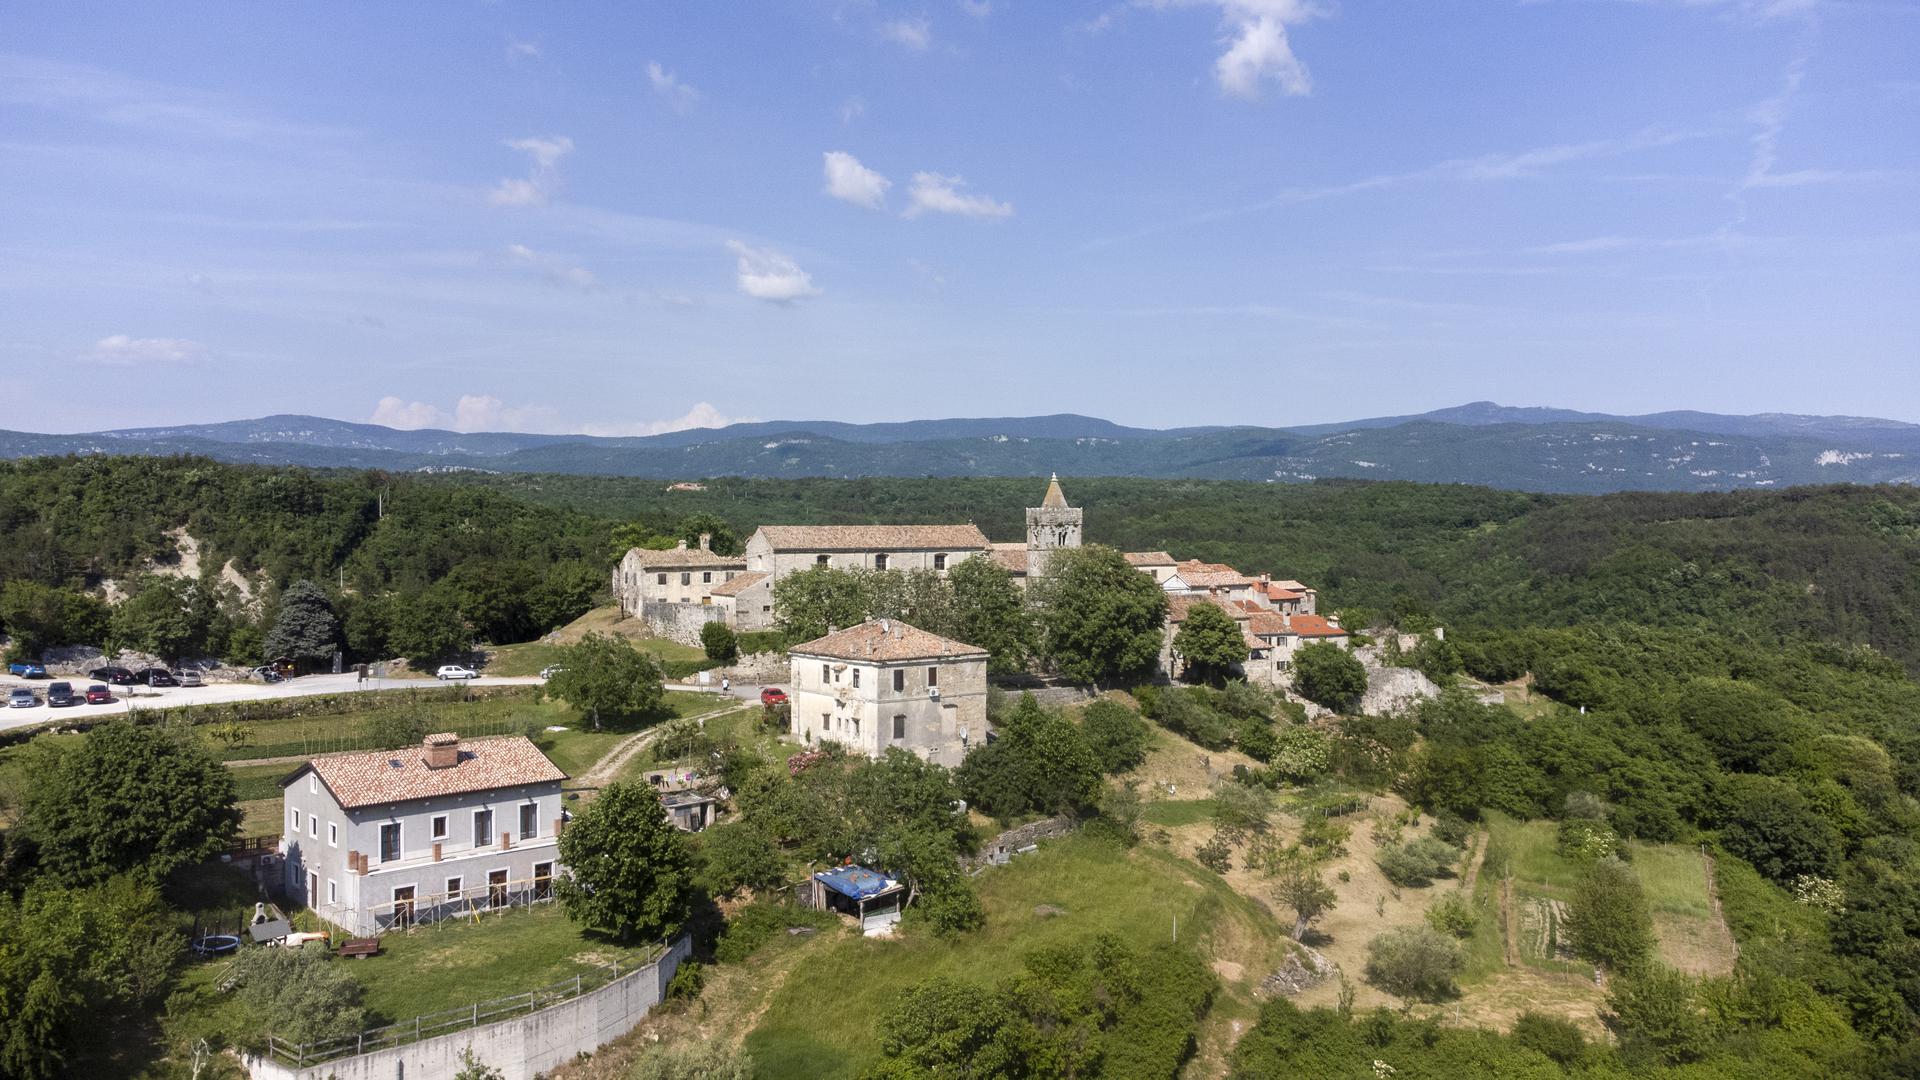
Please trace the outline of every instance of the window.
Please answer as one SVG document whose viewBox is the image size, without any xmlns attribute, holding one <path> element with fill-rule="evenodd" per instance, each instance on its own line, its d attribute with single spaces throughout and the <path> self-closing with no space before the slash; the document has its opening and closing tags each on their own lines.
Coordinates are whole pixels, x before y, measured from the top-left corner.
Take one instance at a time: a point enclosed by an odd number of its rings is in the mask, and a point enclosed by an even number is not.
<svg viewBox="0 0 1920 1080">
<path fill-rule="evenodd" d="M 309 773 L 308 778 L 309 783 L 308 786 L 310 793 L 317 793 L 318 783 L 316 774 Z"/>
<path fill-rule="evenodd" d="M 431 820 L 431 839 L 438 841 L 447 840 L 449 833 L 448 815 L 435 815 Z"/>
<path fill-rule="evenodd" d="M 829 684 L 832 682 L 832 677 L 830 665 L 826 663 L 822 663 L 821 668 L 822 685 Z"/>
<path fill-rule="evenodd" d="M 948 556 L 944 553 L 939 553 L 934 556 L 933 566 L 936 571 L 943 571 L 947 569 L 947 564 Z"/>
<path fill-rule="evenodd" d="M 487 901 L 489 907 L 496 907 L 505 906 L 508 901 L 508 870 L 502 869 L 488 872 L 488 894 Z"/>
<path fill-rule="evenodd" d="M 302 813 L 297 809 L 290 810 L 291 829 L 291 833 L 296 835 L 300 832 L 302 825 Z"/>
<path fill-rule="evenodd" d="M 702 572 L 702 583 L 712 583 L 712 572 Z"/>
<path fill-rule="evenodd" d="M 854 667 L 851 671 L 851 684 L 853 688 L 859 688 L 861 683 L 860 679 L 861 675 L 860 669 Z"/>
<path fill-rule="evenodd" d="M 885 553 L 879 553 L 875 555 L 874 561 L 875 569 L 883 571 L 888 569 L 889 556 Z"/>
<path fill-rule="evenodd" d="M 893 740 L 903 740 L 905 736 L 906 715 L 902 714 L 896 714 L 893 718 Z"/>
<path fill-rule="evenodd" d="M 487 846 L 492 840 L 493 824 L 493 815 L 491 809 L 484 809 L 473 812 L 473 843 L 475 847 Z"/>
<path fill-rule="evenodd" d="M 401 857 L 401 825 L 397 823 L 385 823 L 380 826 L 380 862 L 398 861 Z"/>
<path fill-rule="evenodd" d="M 393 902 L 393 925 L 397 927 L 406 927 L 412 924 L 414 914 L 415 886 L 396 887 L 392 892 Z"/>
<path fill-rule="evenodd" d="M 308 822 L 308 833 L 311 838 L 318 839 L 318 818 L 314 815 L 309 815 Z"/>
<path fill-rule="evenodd" d="M 848 726 L 853 737 L 858 739 L 860 735 L 860 727 L 861 721 L 857 716 L 849 719 Z"/>
<path fill-rule="evenodd" d="M 927 686 L 936 688 L 939 684 L 938 680 L 939 670 L 937 666 L 930 666 L 927 670 Z"/>
<path fill-rule="evenodd" d="M 338 843 L 337 839 L 338 835 L 337 823 L 328 823 L 328 845 L 331 847 L 337 847 Z"/>
<path fill-rule="evenodd" d="M 665 572 L 656 574 L 656 584 L 660 586 L 665 586 L 668 582 L 668 576 Z"/>
<path fill-rule="evenodd" d="M 307 889 L 305 898 L 309 905 L 317 901 L 319 893 L 319 880 L 316 873 L 309 872 L 307 876 Z"/>
<path fill-rule="evenodd" d="M 822 720 L 821 727 L 821 731 L 823 735 L 827 732 L 831 731 L 831 714 L 824 712 L 821 715 Z"/>
<path fill-rule="evenodd" d="M 521 839 L 531 839 L 536 837 L 538 833 L 538 805 L 534 803 L 528 803 L 520 805 L 519 812 L 519 834 Z"/>
<path fill-rule="evenodd" d="M 683 571 L 680 575 L 680 584 L 685 587 L 691 583 L 691 572 L 687 572 Z"/>
<path fill-rule="evenodd" d="M 552 881 L 554 864 L 550 862 L 543 862 L 534 864 L 533 871 L 533 888 L 535 900 L 546 900 L 552 897 Z"/>
<path fill-rule="evenodd" d="M 463 888 L 463 879 L 457 876 L 446 878 L 445 887 L 445 894 L 450 899 L 457 899 Z"/>
<path fill-rule="evenodd" d="M 334 904 L 338 902 L 338 897 L 337 880 L 329 879 L 326 883 L 326 891 L 327 903 Z"/>
<path fill-rule="evenodd" d="M 827 566 L 829 563 L 829 558 L 827 555 L 824 554 L 816 556 L 816 566 Z"/>
<path fill-rule="evenodd" d="M 892 672 L 893 691 L 900 692 L 904 691 L 904 686 L 905 678 L 903 669 L 897 669 Z"/>
</svg>

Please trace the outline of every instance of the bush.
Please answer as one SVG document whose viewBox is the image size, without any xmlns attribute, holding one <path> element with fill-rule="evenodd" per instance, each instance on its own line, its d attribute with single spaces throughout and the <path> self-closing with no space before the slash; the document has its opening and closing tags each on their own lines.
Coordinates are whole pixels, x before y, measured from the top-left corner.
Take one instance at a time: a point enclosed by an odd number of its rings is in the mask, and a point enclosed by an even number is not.
<svg viewBox="0 0 1920 1080">
<path fill-rule="evenodd" d="M 708 660 L 723 664 L 730 663 L 738 658 L 740 650 L 735 632 L 723 622 L 711 621 L 704 624 L 700 634 L 701 645 Z"/>
<path fill-rule="evenodd" d="M 1471 937 L 1478 923 L 1478 914 L 1469 900 L 1457 891 L 1443 897 L 1425 913 L 1426 923 L 1435 930 L 1460 939 Z"/>
<path fill-rule="evenodd" d="M 1368 684 L 1364 666 L 1348 649 L 1336 644 L 1321 643 L 1303 646 L 1295 655 L 1295 688 L 1303 697 L 1337 713 L 1351 711 L 1365 693 Z"/>
<path fill-rule="evenodd" d="M 1170 688 L 1160 691 L 1152 717 L 1164 727 L 1207 749 L 1220 750 L 1229 748 L 1233 741 L 1233 726 L 1208 704 L 1203 691 L 1190 688 Z"/>
<path fill-rule="evenodd" d="M 1615 859 L 1603 859 L 1590 865 L 1577 883 L 1568 907 L 1567 923 L 1570 943 L 1575 954 L 1616 971 L 1637 969 L 1651 956 L 1654 945 L 1653 927 L 1649 908 L 1638 878 L 1631 867 Z"/>
<path fill-rule="evenodd" d="M 641 1053 L 627 1074 L 628 1080 L 751 1080 L 755 1073 L 753 1060 L 746 1051 L 729 1049 L 724 1040 L 705 1040 L 650 1046 Z"/>
<path fill-rule="evenodd" d="M 789 645 L 786 636 L 777 630 L 736 632 L 736 644 L 739 655 L 752 655 L 771 652 L 784 653 Z"/>
<path fill-rule="evenodd" d="M 1388 845 L 1380 849 L 1375 861 L 1385 877 L 1396 886 L 1417 887 L 1428 885 L 1434 878 L 1450 875 L 1458 856 L 1457 850 L 1445 843 L 1430 837 L 1424 837 L 1404 844 Z"/>
<path fill-rule="evenodd" d="M 1195 857 L 1203 865 L 1217 873 L 1224 874 L 1231 869 L 1231 846 L 1225 837 L 1217 832 L 1212 838 L 1196 850 Z"/>
<path fill-rule="evenodd" d="M 1287 724 L 1274 729 L 1275 748 L 1268 761 L 1275 773 L 1293 783 L 1306 783 L 1318 779 L 1327 772 L 1331 759 L 1331 746 L 1326 736 L 1317 729 L 1297 724 Z"/>
<path fill-rule="evenodd" d="M 1460 948 L 1449 938 L 1428 928 L 1401 927 L 1376 937 L 1369 943 L 1365 977 L 1370 983 L 1409 1002 L 1437 1002 L 1457 995 L 1456 978 L 1464 970 L 1465 960 Z"/>
<path fill-rule="evenodd" d="M 1456 848 L 1465 848 L 1473 827 L 1463 817 L 1451 811 L 1442 811 L 1436 818 L 1432 831 L 1432 836 Z"/>
<path fill-rule="evenodd" d="M 1082 713 L 1081 724 L 1082 732 L 1103 773 L 1111 774 L 1123 772 L 1136 766 L 1144 760 L 1150 729 L 1137 713 L 1112 700 L 1102 699 L 1089 704 Z"/>
<path fill-rule="evenodd" d="M 1573 1067 L 1585 1057 L 1587 1047 L 1584 1035 L 1576 1025 L 1565 1019 L 1528 1011 L 1521 1014 L 1514 1024 L 1511 1034 L 1514 1041 L 1547 1057 L 1563 1067 Z"/>
<path fill-rule="evenodd" d="M 295 948 L 245 948 L 238 954 L 233 969 L 254 1022 L 251 1030 L 271 1031 L 285 1039 L 301 1043 L 355 1034 L 363 1028 L 364 1014 L 360 1004 L 363 993 L 361 984 L 334 960 L 325 944 L 310 944 Z"/>
<path fill-rule="evenodd" d="M 686 959 L 677 968 L 664 993 L 664 1000 L 676 1002 L 686 1002 L 697 998 L 704 986 L 704 969 L 700 963 Z"/>
<path fill-rule="evenodd" d="M 810 927 L 820 930 L 832 928 L 838 921 L 829 913 L 779 904 L 756 903 L 741 907 L 727 923 L 715 944 L 714 957 L 719 963 L 737 963 L 744 960 L 776 935 L 794 927 Z"/>
<path fill-rule="evenodd" d="M 1559 824 L 1556 847 L 1559 853 L 1569 859 L 1581 862 L 1590 862 L 1612 858 L 1620 852 L 1619 839 L 1607 822 L 1582 818 L 1565 819 Z"/>
</svg>

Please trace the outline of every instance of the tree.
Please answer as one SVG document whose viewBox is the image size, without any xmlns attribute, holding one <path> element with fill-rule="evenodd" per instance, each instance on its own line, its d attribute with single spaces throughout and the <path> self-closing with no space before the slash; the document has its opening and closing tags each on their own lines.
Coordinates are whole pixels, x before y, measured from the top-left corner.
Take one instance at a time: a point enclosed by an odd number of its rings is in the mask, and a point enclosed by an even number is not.
<svg viewBox="0 0 1920 1080">
<path fill-rule="evenodd" d="M 394 750 L 419 746 L 429 732 L 430 718 L 421 712 L 413 710 L 382 710 L 366 722 L 365 736 L 375 746 L 384 750 Z"/>
<path fill-rule="evenodd" d="M 1368 981 L 1408 1003 L 1443 1001 L 1457 994 L 1456 978 L 1464 970 L 1465 960 L 1458 946 L 1449 938 L 1425 927 L 1401 927 L 1381 934 L 1369 942 L 1365 971 Z"/>
<path fill-rule="evenodd" d="M 1296 863 L 1283 874 L 1276 886 L 1276 895 L 1281 902 L 1294 910 L 1296 916 L 1292 936 L 1295 941 L 1303 941 L 1311 923 L 1337 905 L 1337 897 L 1334 891 L 1324 883 L 1317 871 Z"/>
<path fill-rule="evenodd" d="M 664 683 L 658 666 L 653 659 L 621 639 L 590 633 L 578 643 L 558 648 L 555 662 L 561 668 L 545 683 L 545 693 L 567 701 L 591 714 L 594 727 L 598 728 L 602 712 L 614 717 L 633 718 L 658 711 L 664 699 Z"/>
<path fill-rule="evenodd" d="M 1030 1042 L 1026 1026 L 1010 1007 L 1004 996 L 973 983 L 938 977 L 909 989 L 879 1020 L 880 1047 L 890 1060 L 867 1076 L 890 1079 L 898 1077 L 1009 1078 L 1029 1077 Z"/>
<path fill-rule="evenodd" d="M 622 943 L 662 939 L 679 929 L 689 914 L 692 865 L 685 835 L 668 822 L 658 792 L 649 785 L 615 781 L 560 834 L 559 853 L 566 871 L 555 884 L 563 908 L 574 922 L 607 932 Z"/>
<path fill-rule="evenodd" d="M 890 569 L 863 573 L 860 578 L 866 593 L 865 617 L 876 619 L 899 619 L 924 630 L 945 636 L 953 636 L 954 597 L 952 589 L 945 577 L 931 570 L 919 569 L 904 571 Z"/>
<path fill-rule="evenodd" d="M 1728 851 L 1744 859 L 1775 883 L 1786 885 L 1801 875 L 1832 878 L 1842 849 L 1841 835 L 1801 792 L 1788 783 L 1770 777 L 1737 775 L 1726 778 L 1718 793 L 1721 841 Z"/>
<path fill-rule="evenodd" d="M 1032 612 L 1010 573 L 989 557 L 974 557 L 963 560 L 947 574 L 952 593 L 952 637 L 989 651 L 989 671 L 993 674 L 1015 674 L 1026 670 L 1034 654 L 1037 632 Z"/>
<path fill-rule="evenodd" d="M 133 595 L 114 609 L 111 618 L 111 638 L 114 645 L 154 654 L 170 662 L 203 644 L 211 611 L 209 599 L 195 594 L 201 592 L 197 583 L 174 577 L 150 576 L 139 582 Z"/>
<path fill-rule="evenodd" d="M 1134 711 L 1115 701 L 1102 699 L 1091 703 L 1082 712 L 1081 729 L 1101 771 L 1108 774 L 1121 773 L 1143 762 L 1150 733 L 1147 723 Z"/>
<path fill-rule="evenodd" d="M 286 657 L 303 666 L 312 667 L 329 664 L 339 641 L 341 625 L 325 593 L 311 581 L 300 580 L 291 583 L 282 594 L 274 621 L 263 641 L 263 649 L 271 658 Z"/>
<path fill-rule="evenodd" d="M 775 841 L 751 822 L 737 820 L 714 825 L 700 834 L 698 851 L 702 883 L 715 897 L 731 897 L 744 890 L 760 891 L 778 886 L 785 877 L 785 859 Z"/>
<path fill-rule="evenodd" d="M 128 871 L 145 870 L 161 878 L 181 867 L 208 859 L 223 851 L 240 823 L 232 775 L 187 729 L 168 726 L 144 726 L 123 719 L 94 728 L 75 745 L 49 752 L 53 760 L 39 762 L 29 773 L 22 803 L 22 830 L 38 844 L 42 872 L 64 884 L 88 884 Z"/>
<path fill-rule="evenodd" d="M 1046 813 L 1086 809 L 1097 803 L 1101 786 L 1101 769 L 1079 726 L 1039 704 L 1031 694 L 1024 694 L 999 726 L 999 738 L 968 753 L 956 775 L 962 793 L 984 812 L 1006 819 L 1031 810 Z"/>
<path fill-rule="evenodd" d="M 734 631 L 723 622 L 711 621 L 703 625 L 700 636 L 703 649 L 708 660 L 724 663 L 730 663 L 738 657 L 739 650 L 737 637 Z"/>
<path fill-rule="evenodd" d="M 1567 928 L 1573 953 L 1617 972 L 1635 969 L 1650 957 L 1655 943 L 1650 909 L 1638 878 L 1632 868 L 1615 858 L 1593 861 L 1579 879 L 1568 907 Z"/>
<path fill-rule="evenodd" d="M 331 952 L 323 945 L 307 945 L 295 948 L 248 948 L 237 956 L 233 972 L 244 992 L 243 998 L 257 1028 L 298 1044 L 357 1034 L 364 1027 L 363 985 L 333 960 Z"/>
<path fill-rule="evenodd" d="M 867 593 L 859 573 L 821 565 L 783 576 L 773 586 L 775 624 L 792 642 L 808 641 L 825 635 L 829 630 L 845 628 L 862 622 L 867 616 Z"/>
<path fill-rule="evenodd" d="M 1344 647 L 1329 642 L 1302 646 L 1294 655 L 1295 688 L 1307 699 L 1336 712 L 1346 712 L 1355 707 L 1366 690 L 1368 683 L 1364 666 Z"/>
<path fill-rule="evenodd" d="M 505 1075 L 501 1070 L 488 1065 L 476 1055 L 472 1047 L 468 1046 L 462 1050 L 459 1058 L 462 1068 L 454 1075 L 453 1080 L 505 1080 Z"/>
<path fill-rule="evenodd" d="M 107 635 L 111 610 L 97 598 L 75 590 L 47 586 L 33 581 L 16 579 L 0 584 L 0 624 L 13 639 L 15 658 L 37 658 L 47 648 L 73 644 L 100 644 Z"/>
<path fill-rule="evenodd" d="M 1707 1019 L 1695 997 L 1696 982 L 1685 974 L 1655 962 L 1611 980 L 1603 1021 L 1619 1036 L 1623 1047 L 1641 1050 L 1668 1064 L 1696 1061 L 1705 1055 L 1713 1039 Z"/>
<path fill-rule="evenodd" d="M 710 549 L 716 554 L 730 556 L 739 555 L 743 549 L 738 533 L 730 523 L 714 514 L 702 512 L 684 516 L 673 528 L 673 539 L 685 541 L 690 548 L 699 545 L 703 534 L 707 536 Z"/>
<path fill-rule="evenodd" d="M 616 564 L 623 560 L 627 552 L 634 548 L 650 550 L 665 550 L 675 547 L 675 538 L 657 533 L 644 523 L 636 521 L 617 525 L 612 531 L 609 544 L 611 559 Z"/>
<path fill-rule="evenodd" d="M 1040 605 L 1043 648 L 1048 663 L 1065 678 L 1082 684 L 1145 676 L 1158 661 L 1167 606 L 1164 592 L 1151 577 L 1133 568 L 1118 551 L 1099 544 L 1062 550 L 1050 557 L 1047 577 L 1031 586 Z"/>
<path fill-rule="evenodd" d="M 1173 650 L 1186 662 L 1189 671 L 1201 681 L 1215 684 L 1248 659 L 1249 653 L 1241 628 L 1221 606 L 1208 602 L 1192 604 L 1174 637 Z"/>
<path fill-rule="evenodd" d="M 416 664 L 426 666 L 441 658 L 467 650 L 472 642 L 471 632 L 447 589 L 436 587 L 394 602 L 389 609 L 387 624 L 387 646 Z"/>
</svg>

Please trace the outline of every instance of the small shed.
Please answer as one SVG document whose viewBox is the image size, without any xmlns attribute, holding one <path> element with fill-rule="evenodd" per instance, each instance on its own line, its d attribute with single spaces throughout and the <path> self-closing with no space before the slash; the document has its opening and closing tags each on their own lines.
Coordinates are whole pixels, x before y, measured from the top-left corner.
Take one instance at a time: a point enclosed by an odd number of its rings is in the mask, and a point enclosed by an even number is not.
<svg viewBox="0 0 1920 1080">
<path fill-rule="evenodd" d="M 717 811 L 718 799 L 711 795 L 690 789 L 663 793 L 662 802 L 669 821 L 678 829 L 689 832 L 699 832 L 714 822 Z"/>
<path fill-rule="evenodd" d="M 887 935 L 899 920 L 906 890 L 904 885 L 873 870 L 856 865 L 846 865 L 832 870 L 816 872 L 811 876 L 810 906 L 820 910 L 834 911 L 855 917 L 865 935 Z"/>
</svg>

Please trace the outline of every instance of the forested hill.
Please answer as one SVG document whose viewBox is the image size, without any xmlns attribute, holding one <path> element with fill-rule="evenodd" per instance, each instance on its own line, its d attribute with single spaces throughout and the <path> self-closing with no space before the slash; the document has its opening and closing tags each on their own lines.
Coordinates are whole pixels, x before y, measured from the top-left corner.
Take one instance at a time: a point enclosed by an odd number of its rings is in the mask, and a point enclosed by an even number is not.
<svg viewBox="0 0 1920 1080">
<path fill-rule="evenodd" d="M 1736 641 L 1810 640 L 1868 644 L 1920 671 L 1920 489 L 1842 486 L 1737 493 L 1544 496 L 1471 487 L 1341 481 L 1294 485 L 1067 477 L 1069 500 L 1085 509 L 1088 539 L 1132 550 L 1159 549 L 1312 582 L 1351 618 L 1430 616 L 1459 629 L 1621 623 L 1702 630 Z M 493 640 L 530 638 L 588 602 L 612 565 L 614 527 L 634 520 L 665 536 L 711 514 L 742 536 L 761 523 L 974 521 L 994 540 L 1019 540 L 1043 479 L 716 480 L 701 491 L 668 492 L 658 481 L 556 475 L 428 476 L 236 466 L 194 458 L 101 458 L 0 462 L 0 580 L 79 588 L 134 581 L 144 569 L 178 570 L 176 529 L 195 539 L 202 576 L 217 578 L 228 561 L 268 603 L 275 588 L 303 577 L 349 594 L 345 608 L 367 605 L 368 649 L 380 644 L 381 620 L 415 613 L 417 596 L 454 610 Z"/>
</svg>

